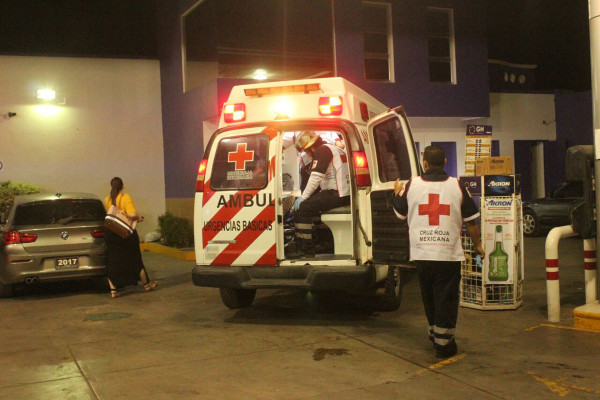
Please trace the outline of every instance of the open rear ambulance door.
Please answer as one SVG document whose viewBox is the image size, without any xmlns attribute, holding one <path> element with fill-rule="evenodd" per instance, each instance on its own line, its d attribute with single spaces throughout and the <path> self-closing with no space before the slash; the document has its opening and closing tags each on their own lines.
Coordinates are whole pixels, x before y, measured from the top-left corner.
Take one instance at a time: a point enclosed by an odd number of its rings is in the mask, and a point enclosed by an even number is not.
<svg viewBox="0 0 600 400">
<path fill-rule="evenodd" d="M 276 181 L 275 176 L 278 138 L 276 129 L 262 126 L 221 132 L 211 147 L 208 159 L 213 160 L 212 164 L 207 166 L 202 203 L 202 222 L 201 239 L 203 263 L 207 265 L 220 266 L 277 266 L 276 249 L 278 227 L 276 221 Z"/>
<path fill-rule="evenodd" d="M 404 264 L 409 261 L 409 244 L 407 224 L 396 217 L 392 206 L 394 182 L 398 179 L 405 181 L 420 174 L 420 167 L 409 124 L 406 115 L 401 107 L 397 108 L 370 120 L 367 125 L 368 137 L 372 144 L 369 147 L 373 153 L 371 159 L 376 161 L 376 165 L 370 166 L 372 179 L 372 189 L 370 194 L 371 210 L 372 256 L 374 262 L 389 265 Z"/>
</svg>

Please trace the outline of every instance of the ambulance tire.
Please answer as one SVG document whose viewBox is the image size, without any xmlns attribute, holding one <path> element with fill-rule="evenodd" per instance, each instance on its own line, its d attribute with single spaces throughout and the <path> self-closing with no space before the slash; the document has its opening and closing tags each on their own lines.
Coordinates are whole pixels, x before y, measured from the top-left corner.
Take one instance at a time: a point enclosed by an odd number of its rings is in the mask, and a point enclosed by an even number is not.
<svg viewBox="0 0 600 400">
<path fill-rule="evenodd" d="M 221 299 L 224 305 L 231 309 L 235 309 L 248 307 L 252 304 L 256 294 L 256 289 L 241 289 L 223 288 L 219 288 Z"/>
<path fill-rule="evenodd" d="M 402 273 L 399 267 L 395 266 L 390 266 L 388 269 L 388 275 L 384 283 L 384 292 L 379 299 L 378 304 L 378 309 L 381 311 L 395 311 L 400 307 L 403 289 L 402 286 Z"/>
</svg>

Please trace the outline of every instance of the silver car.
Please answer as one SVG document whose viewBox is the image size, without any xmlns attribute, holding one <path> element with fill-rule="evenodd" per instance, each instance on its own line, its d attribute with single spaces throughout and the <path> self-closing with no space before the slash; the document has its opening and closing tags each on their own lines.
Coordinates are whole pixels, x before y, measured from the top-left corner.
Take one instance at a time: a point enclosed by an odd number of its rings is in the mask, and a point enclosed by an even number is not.
<svg viewBox="0 0 600 400">
<path fill-rule="evenodd" d="M 13 295 L 15 286 L 22 284 L 31 284 L 36 282 L 81 279 L 106 275 L 105 265 L 106 257 L 103 222 L 106 213 L 102 202 L 96 195 L 84 193 L 58 193 L 54 194 L 37 194 L 16 196 L 8 213 L 8 217 L 0 226 L 3 239 L 0 249 L 0 297 L 9 297 Z"/>
</svg>

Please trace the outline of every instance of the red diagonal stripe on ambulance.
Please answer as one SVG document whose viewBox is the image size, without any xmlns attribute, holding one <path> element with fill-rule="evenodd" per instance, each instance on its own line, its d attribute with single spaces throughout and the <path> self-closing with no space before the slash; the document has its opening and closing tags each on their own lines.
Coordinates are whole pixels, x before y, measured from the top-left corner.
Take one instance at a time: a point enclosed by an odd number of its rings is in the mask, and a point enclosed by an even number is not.
<svg viewBox="0 0 600 400">
<path fill-rule="evenodd" d="M 272 244 L 274 245 L 261 256 L 261 258 L 253 265 L 262 266 L 274 266 L 276 263 L 276 244 Z"/>
<path fill-rule="evenodd" d="M 205 181 L 204 186 L 204 190 L 202 200 L 202 206 L 204 206 L 212 197 L 215 193 L 215 191 L 211 190 L 210 187 L 210 179 Z"/>
<path fill-rule="evenodd" d="M 275 160 L 275 156 L 273 156 L 270 161 L 269 164 L 269 182 L 274 178 L 276 171 L 275 169 L 276 165 Z"/>
<path fill-rule="evenodd" d="M 247 230 L 241 232 L 235 239 L 235 243 L 229 244 L 211 263 L 211 265 L 230 265 L 265 231 L 261 230 Z M 271 202 L 271 204 L 263 209 L 256 217 L 253 221 L 269 221 L 273 223 L 275 219 L 275 211 L 274 202 Z M 268 246 L 270 243 L 266 243 Z"/>
<path fill-rule="evenodd" d="M 232 206 L 232 199 L 239 195 L 240 196 L 246 195 L 250 194 L 253 198 L 259 191 L 257 189 L 252 191 L 239 191 L 232 195 L 226 205 L 220 208 L 210 220 L 205 222 L 205 225 L 213 221 L 217 221 L 225 223 L 232 220 L 244 207 L 243 201 L 241 202 L 241 206 Z M 209 241 L 213 239 L 219 232 L 215 230 L 207 230 L 203 227 L 202 233 L 203 239 L 203 248 L 205 248 Z"/>
</svg>

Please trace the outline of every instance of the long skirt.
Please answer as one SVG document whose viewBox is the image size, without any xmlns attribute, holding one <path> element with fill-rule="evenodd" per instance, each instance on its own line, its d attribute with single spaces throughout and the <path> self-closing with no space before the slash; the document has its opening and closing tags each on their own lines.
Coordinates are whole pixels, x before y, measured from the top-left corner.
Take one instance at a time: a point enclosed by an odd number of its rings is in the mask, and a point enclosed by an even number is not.
<svg viewBox="0 0 600 400">
<path fill-rule="evenodd" d="M 109 230 L 106 230 L 105 237 L 105 241 L 107 245 L 107 269 L 108 277 L 113 284 L 117 288 L 129 285 L 136 285 L 140 278 L 140 274 L 141 270 L 145 270 L 140 249 L 139 236 L 136 230 L 126 240 Z"/>
</svg>

